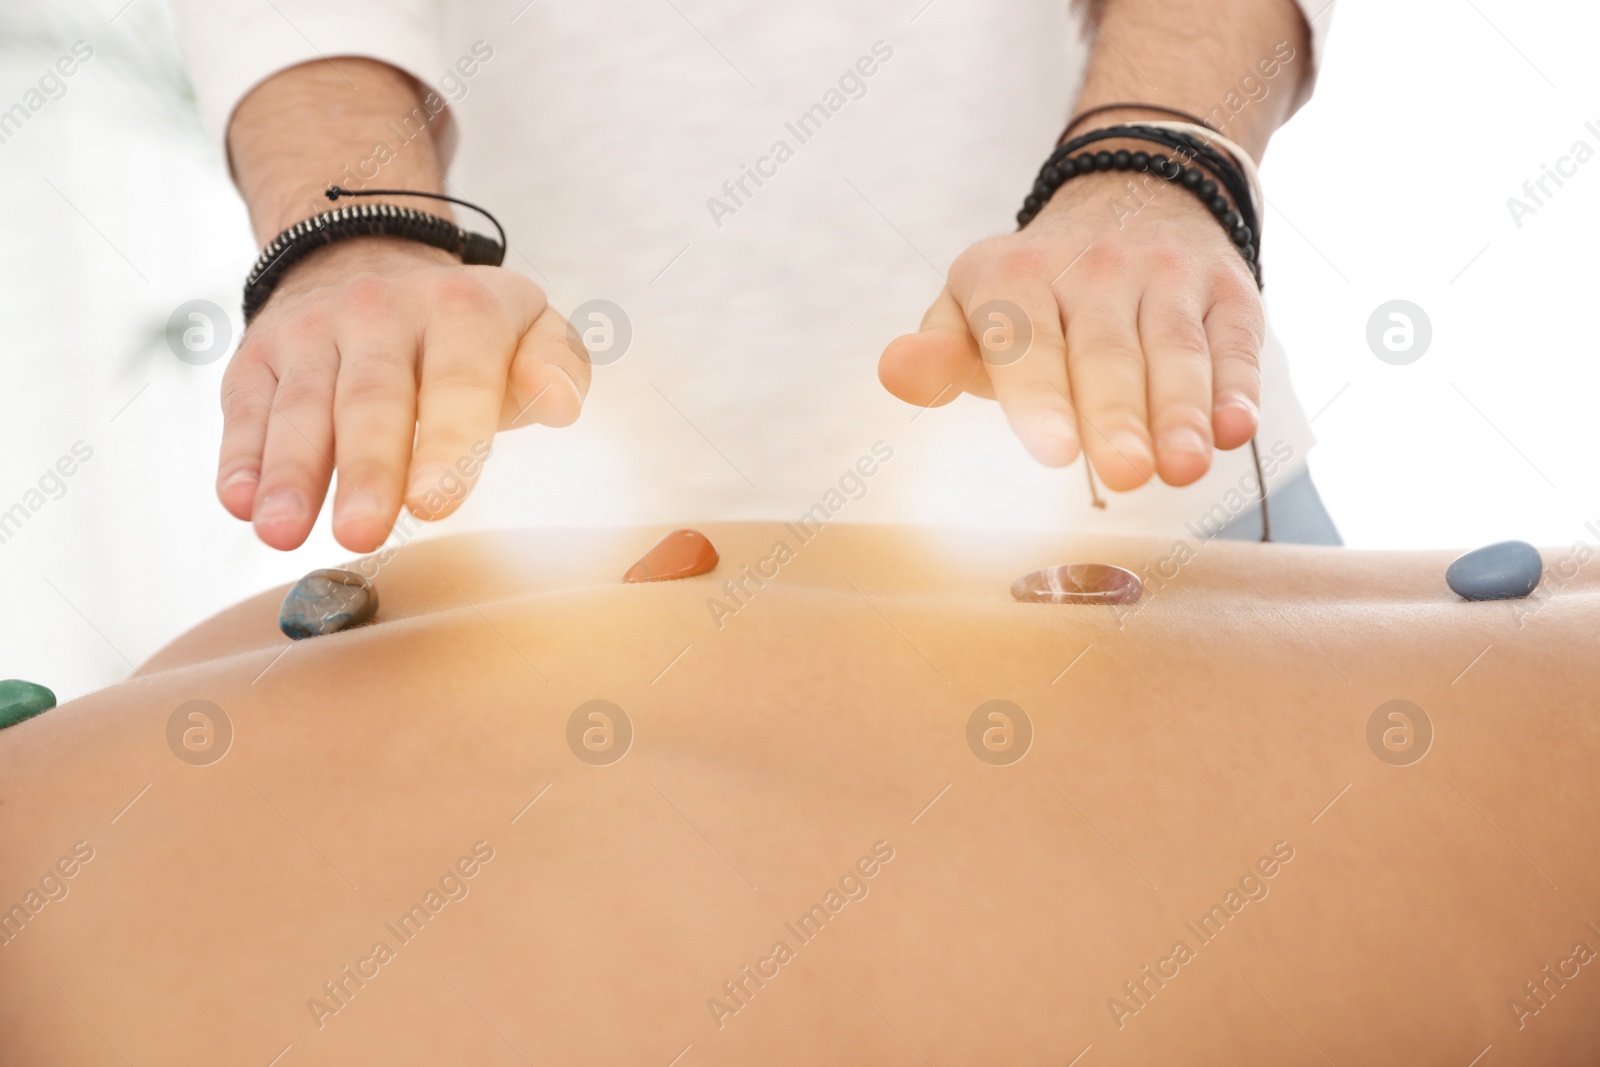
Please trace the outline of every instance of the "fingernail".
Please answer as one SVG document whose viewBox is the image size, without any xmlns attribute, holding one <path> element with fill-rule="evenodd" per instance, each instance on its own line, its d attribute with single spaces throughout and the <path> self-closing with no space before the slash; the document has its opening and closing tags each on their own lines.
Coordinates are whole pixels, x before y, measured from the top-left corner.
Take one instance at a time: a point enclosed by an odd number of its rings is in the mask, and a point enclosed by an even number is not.
<svg viewBox="0 0 1600 1067">
<path fill-rule="evenodd" d="M 376 493 L 369 490 L 357 489 L 348 493 L 338 507 L 338 519 L 344 523 L 365 522 L 371 520 L 382 521 L 382 502 Z"/>
<path fill-rule="evenodd" d="M 1128 462 L 1136 464 L 1149 462 L 1149 449 L 1140 435 L 1128 430 L 1122 430 L 1111 434 L 1110 441 L 1112 445 Z"/>
<path fill-rule="evenodd" d="M 440 490 L 448 468 L 438 463 L 430 463 L 413 470 L 409 482 L 406 496 L 409 501 L 415 501 L 429 493 Z"/>
<path fill-rule="evenodd" d="M 268 524 L 303 519 L 307 512 L 305 501 L 299 493 L 290 489 L 280 489 L 268 494 L 254 512 L 254 519 L 257 523 Z"/>
<path fill-rule="evenodd" d="M 1058 410 L 1050 410 L 1041 414 L 1037 422 L 1038 431 L 1045 436 L 1069 442 L 1076 440 L 1076 431 L 1074 423 L 1065 413 Z"/>
<path fill-rule="evenodd" d="M 1161 451 L 1169 452 L 1187 453 L 1204 456 L 1209 448 L 1199 433 L 1188 427 L 1180 427 L 1168 431 L 1161 439 L 1159 445 Z"/>
<path fill-rule="evenodd" d="M 570 387 L 574 398 L 577 402 L 581 404 L 583 395 L 582 391 L 575 377 L 563 367 L 556 365 L 557 369 Z"/>
<path fill-rule="evenodd" d="M 1259 407 L 1242 394 L 1227 394 L 1220 399 L 1216 406 L 1218 411 L 1228 408 L 1235 408 L 1244 412 L 1253 419 L 1259 419 Z"/>
<path fill-rule="evenodd" d="M 228 476 L 221 486 L 221 490 L 225 492 L 239 485 L 248 483 L 253 485 L 259 481 L 259 475 L 255 471 L 248 469 L 241 469 Z"/>
</svg>

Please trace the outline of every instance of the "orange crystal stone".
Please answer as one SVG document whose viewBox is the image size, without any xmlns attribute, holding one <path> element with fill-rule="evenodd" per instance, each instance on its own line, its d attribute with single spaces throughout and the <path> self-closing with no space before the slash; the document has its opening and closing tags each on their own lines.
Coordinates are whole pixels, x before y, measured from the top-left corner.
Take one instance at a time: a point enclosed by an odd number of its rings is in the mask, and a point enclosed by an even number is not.
<svg viewBox="0 0 1600 1067">
<path fill-rule="evenodd" d="M 719 559 L 716 549 L 705 535 L 696 530 L 680 529 L 666 535 L 642 557 L 628 569 L 623 578 L 624 582 L 634 583 L 680 579 L 707 573 L 717 566 Z"/>
</svg>

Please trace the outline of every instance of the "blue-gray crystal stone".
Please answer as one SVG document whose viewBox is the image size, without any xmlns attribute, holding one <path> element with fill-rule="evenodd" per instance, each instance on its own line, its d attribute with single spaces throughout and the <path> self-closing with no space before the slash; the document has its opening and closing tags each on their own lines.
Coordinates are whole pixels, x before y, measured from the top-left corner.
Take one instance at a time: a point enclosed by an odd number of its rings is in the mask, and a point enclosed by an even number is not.
<svg viewBox="0 0 1600 1067">
<path fill-rule="evenodd" d="M 338 569 L 319 569 L 308 574 L 290 589 L 281 605 L 279 623 L 282 632 L 296 640 L 334 633 L 360 624 L 372 618 L 378 608 L 378 595 L 374 585 L 357 573 Z"/>
<path fill-rule="evenodd" d="M 21 680 L 12 679 L 0 681 L 0 729 L 11 726 L 57 706 L 55 694 L 44 686 Z"/>
<path fill-rule="evenodd" d="M 1521 541 L 1507 541 L 1489 545 L 1466 553 L 1451 563 L 1446 574 L 1446 582 L 1453 591 L 1468 600 L 1492 600 L 1522 598 L 1528 596 L 1537 586 L 1542 575 L 1542 560 L 1535 546 Z"/>
</svg>

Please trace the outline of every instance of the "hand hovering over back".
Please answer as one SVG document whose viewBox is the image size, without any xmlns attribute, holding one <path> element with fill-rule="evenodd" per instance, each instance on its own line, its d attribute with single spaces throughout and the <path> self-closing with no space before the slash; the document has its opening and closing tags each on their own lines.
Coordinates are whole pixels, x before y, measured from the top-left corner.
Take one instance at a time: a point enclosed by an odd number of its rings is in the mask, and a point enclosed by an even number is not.
<svg viewBox="0 0 1600 1067">
<path fill-rule="evenodd" d="M 1266 335 L 1262 303 L 1251 271 L 1223 228 L 1191 191 L 1137 172 L 1094 172 L 1066 180 L 1024 229 L 978 242 L 958 256 L 918 332 L 895 339 L 880 357 L 879 378 L 899 398 L 924 407 L 948 404 L 964 392 L 997 400 L 1012 429 L 1037 462 L 1063 467 L 1085 453 L 1109 488 L 1132 490 L 1155 476 L 1176 487 L 1193 483 L 1209 470 L 1215 450 L 1237 448 L 1254 437 L 1261 414 L 1259 359 Z M 1096 32 L 1072 133 L 1173 118 L 1172 110 L 1203 120 L 1259 163 L 1272 133 L 1295 109 L 1310 76 L 1310 25 L 1294 0 L 1117 0 L 1089 7 Z M 1111 138 L 1094 144 L 1094 151 L 1160 151 L 1149 142 Z M 1034 172 L 1012 176 L 1020 204 Z M 1246 103 L 1239 93 L 1241 72 L 1257 90 Z"/>
<path fill-rule="evenodd" d="M 1213 450 L 1237 448 L 1256 432 L 1260 400 L 1258 358 L 1264 339 L 1264 318 L 1257 288 L 1247 265 L 1215 219 L 1192 194 L 1158 181 L 1132 214 L 1114 212 L 1111 202 L 1127 198 L 1127 173 L 1092 174 L 1067 182 L 1025 230 L 981 241 L 958 256 L 918 332 L 896 339 L 881 356 L 880 377 L 890 392 L 912 404 L 942 406 L 966 392 L 998 401 L 1012 429 L 1037 461 L 1054 467 L 1070 464 L 1084 451 L 1108 486 L 1119 491 L 1135 488 L 1157 474 L 1171 485 L 1188 485 L 1208 471 Z"/>
<path fill-rule="evenodd" d="M 250 325 L 222 380 L 224 426 L 216 490 L 226 510 L 253 525 L 263 543 L 287 551 L 305 541 L 337 473 L 333 507 L 334 537 L 351 551 L 369 552 L 383 544 L 402 506 L 429 520 L 453 512 L 476 477 L 495 433 L 535 424 L 566 427 L 578 417 L 591 379 L 587 354 L 534 281 L 505 268 L 466 264 L 427 244 L 393 237 L 356 237 L 315 250 L 288 270 Z M 349 164 L 353 146 L 372 143 L 365 130 L 413 107 L 424 116 L 415 84 L 400 72 L 377 62 L 344 58 L 335 70 L 323 63 L 290 68 L 257 87 L 238 108 L 228 134 L 234 166 L 262 244 L 295 222 L 332 207 L 320 194 Z M 431 142 L 420 135 L 384 166 L 376 186 L 432 192 L 441 184 Z M 400 204 L 443 215 L 434 200 L 388 198 Z M 346 107 L 328 109 L 328 98 L 345 98 Z"/>
</svg>

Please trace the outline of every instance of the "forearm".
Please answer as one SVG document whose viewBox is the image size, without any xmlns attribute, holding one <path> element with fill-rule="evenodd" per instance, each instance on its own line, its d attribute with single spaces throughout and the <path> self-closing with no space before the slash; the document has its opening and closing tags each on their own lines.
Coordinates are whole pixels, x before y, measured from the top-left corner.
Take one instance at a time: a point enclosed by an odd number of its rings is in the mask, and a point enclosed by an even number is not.
<svg viewBox="0 0 1600 1067">
<path fill-rule="evenodd" d="M 264 244 L 291 224 L 332 207 L 323 194 L 328 186 L 400 188 L 441 193 L 442 177 L 435 140 L 442 105 L 436 97 L 426 101 L 411 77 L 381 62 L 344 56 L 332 62 L 319 61 L 290 68 L 263 82 L 240 103 L 228 128 L 228 147 L 236 182 L 248 206 L 258 242 Z M 383 197 L 437 214 L 449 214 L 440 201 Z"/>
<path fill-rule="evenodd" d="M 1309 30 L 1294 0 L 1106 0 L 1096 16 L 1097 35 L 1077 112 L 1110 103 L 1136 101 L 1180 109 L 1204 118 L 1259 160 L 1272 133 L 1288 118 L 1310 73 Z M 1145 111 L 1113 111 L 1096 117 L 1080 128 L 1160 118 Z"/>
</svg>

